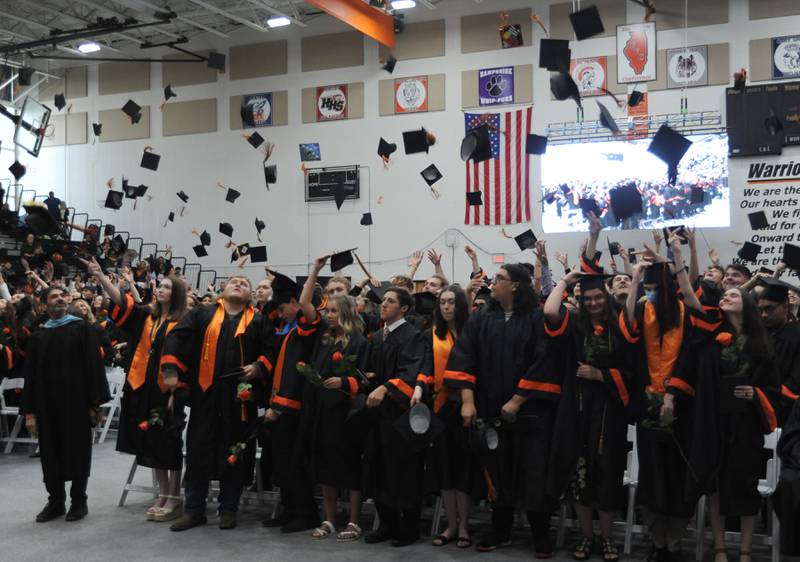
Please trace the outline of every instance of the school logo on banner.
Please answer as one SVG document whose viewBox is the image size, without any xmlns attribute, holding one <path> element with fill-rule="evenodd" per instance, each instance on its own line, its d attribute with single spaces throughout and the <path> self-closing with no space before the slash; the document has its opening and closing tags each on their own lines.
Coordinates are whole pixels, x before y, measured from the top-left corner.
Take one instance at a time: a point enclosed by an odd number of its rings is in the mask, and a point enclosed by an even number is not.
<svg viewBox="0 0 800 562">
<path fill-rule="evenodd" d="M 428 110 L 428 80 L 427 76 L 418 77 L 404 78 L 395 80 L 395 113 L 400 113 L 423 112 Z"/>
<path fill-rule="evenodd" d="M 655 22 L 644 23 L 630 24 L 617 26 L 617 47 L 618 83 L 631 83 L 656 80 L 656 31 Z"/>
<path fill-rule="evenodd" d="M 791 78 L 800 77 L 800 35 L 772 38 L 772 79 Z"/>
<path fill-rule="evenodd" d="M 483 69 L 479 71 L 479 106 L 488 106 L 514 103 L 514 67 L 501 67 L 499 68 Z"/>
<path fill-rule="evenodd" d="M 583 97 L 604 95 L 604 91 L 607 87 L 607 58 L 604 56 L 587 58 L 573 59 L 570 62 L 570 74 L 577 85 L 581 96 Z"/>
<path fill-rule="evenodd" d="M 241 113 L 244 127 L 263 127 L 272 125 L 272 92 L 247 95 L 242 96 Z"/>
<path fill-rule="evenodd" d="M 323 86 L 317 88 L 317 121 L 325 121 L 346 119 L 348 110 L 347 105 L 347 85 L 333 85 L 331 86 Z"/>
<path fill-rule="evenodd" d="M 667 88 L 671 89 L 678 88 L 708 85 L 708 62 L 707 45 L 682 48 L 668 49 L 666 54 L 667 70 Z"/>
</svg>

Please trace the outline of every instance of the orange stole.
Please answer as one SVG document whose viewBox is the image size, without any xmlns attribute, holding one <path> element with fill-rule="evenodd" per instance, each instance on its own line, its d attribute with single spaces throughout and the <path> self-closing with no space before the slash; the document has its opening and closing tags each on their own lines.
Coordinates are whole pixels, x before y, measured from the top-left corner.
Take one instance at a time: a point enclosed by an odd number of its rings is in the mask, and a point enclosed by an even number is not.
<svg viewBox="0 0 800 562">
<path fill-rule="evenodd" d="M 448 392 L 444 384 L 444 374 L 446 369 L 447 361 L 454 344 L 454 339 L 452 333 L 448 330 L 447 336 L 445 340 L 440 340 L 432 330 L 433 346 L 434 374 L 434 389 L 437 393 L 434 405 L 434 412 L 438 412 L 448 399 Z"/>
<path fill-rule="evenodd" d="M 648 369 L 650 376 L 650 383 L 646 390 L 663 395 L 666 391 L 665 382 L 673 373 L 683 341 L 684 331 L 683 325 L 685 309 L 683 303 L 679 301 L 680 318 L 678 327 L 669 330 L 663 337 L 663 343 L 659 335 L 655 307 L 650 303 L 645 303 L 643 332 L 647 354 Z"/>
<path fill-rule="evenodd" d="M 206 330 L 201 351 L 198 377 L 199 385 L 204 392 L 212 385 L 215 368 L 216 355 L 219 336 L 222 324 L 225 318 L 224 299 L 219 299 L 215 313 L 211 321 Z M 255 314 L 254 308 L 248 306 L 244 310 L 241 318 L 236 330 L 234 337 L 237 338 L 244 334 Z"/>
<path fill-rule="evenodd" d="M 150 334 L 153 324 L 152 316 L 148 315 L 143 327 L 128 373 L 127 380 L 131 388 L 135 390 L 141 387 L 145 381 L 149 355 L 151 347 Z M 162 391 L 166 391 L 166 386 L 164 385 L 161 370 L 159 367 L 158 378 L 158 384 Z M 177 322 L 170 322 L 167 326 L 165 336 L 173 329 Z"/>
</svg>

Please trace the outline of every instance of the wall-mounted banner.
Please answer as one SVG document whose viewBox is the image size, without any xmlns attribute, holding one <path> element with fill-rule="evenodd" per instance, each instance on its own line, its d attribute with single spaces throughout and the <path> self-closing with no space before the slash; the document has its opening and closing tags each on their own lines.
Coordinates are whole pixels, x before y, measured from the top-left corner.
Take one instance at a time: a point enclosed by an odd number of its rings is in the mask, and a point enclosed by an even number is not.
<svg viewBox="0 0 800 562">
<path fill-rule="evenodd" d="M 800 77 L 800 35 L 794 35 L 792 36 L 787 36 L 772 38 L 772 78 L 776 79 Z"/>
<path fill-rule="evenodd" d="M 419 77 L 400 78 L 395 80 L 395 114 L 404 113 L 423 112 L 428 111 L 428 76 L 417 76 Z"/>
<path fill-rule="evenodd" d="M 243 95 L 241 105 L 241 115 L 244 128 L 271 126 L 273 117 L 272 100 L 272 92 L 268 92 L 256 94 Z"/>
<path fill-rule="evenodd" d="M 514 103 L 514 66 L 493 68 L 479 70 L 479 81 L 478 79 L 479 90 L 478 94 L 480 106 L 489 106 Z"/>
<path fill-rule="evenodd" d="M 706 44 L 692 47 L 668 49 L 666 53 L 667 75 L 667 88 L 672 89 L 708 85 L 708 49 Z"/>
<path fill-rule="evenodd" d="M 317 121 L 326 121 L 347 119 L 348 111 L 347 84 L 340 85 L 322 86 L 317 88 Z"/>
<path fill-rule="evenodd" d="M 582 97 L 606 95 L 603 90 L 607 88 L 607 57 L 603 56 L 596 57 L 573 59 L 570 62 L 570 73 L 577 86 Z"/>
<path fill-rule="evenodd" d="M 657 76 L 656 67 L 656 26 L 655 22 L 617 25 L 617 81 L 621 84 L 656 80 Z"/>
</svg>

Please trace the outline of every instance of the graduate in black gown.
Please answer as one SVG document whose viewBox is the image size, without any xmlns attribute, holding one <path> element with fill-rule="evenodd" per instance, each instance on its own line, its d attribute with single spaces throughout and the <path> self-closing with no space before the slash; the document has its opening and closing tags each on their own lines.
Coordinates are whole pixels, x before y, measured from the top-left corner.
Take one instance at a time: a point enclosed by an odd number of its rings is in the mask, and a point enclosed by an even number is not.
<svg viewBox="0 0 800 562">
<path fill-rule="evenodd" d="M 728 562 L 724 541 L 724 516 L 740 516 L 741 522 L 740 561 L 750 562 L 755 516 L 762 506 L 757 482 L 764 472 L 763 436 L 777 428 L 777 401 L 780 394 L 780 387 L 772 348 L 759 316 L 757 305 L 747 292 L 738 287 L 727 290 L 719 302 L 726 321 L 703 345 L 692 346 L 691 356 L 681 382 L 669 381 L 670 393 L 694 398 L 698 410 L 714 412 L 715 416 L 696 424 L 690 461 L 705 492 L 709 494 L 710 518 L 714 540 L 715 562 Z M 693 446 L 699 442 L 703 448 Z"/>
<path fill-rule="evenodd" d="M 384 327 L 372 335 L 367 375 L 371 384 L 366 404 L 367 410 L 360 418 L 360 422 L 371 428 L 365 446 L 365 495 L 374 499 L 380 520 L 379 528 L 365 537 L 366 543 L 377 543 L 391 540 L 392 546 L 401 547 L 415 542 L 419 537 L 421 504 L 424 493 L 424 474 L 423 455 L 415 450 L 394 427 L 395 421 L 408 409 L 423 353 L 421 334 L 405 317 L 413 305 L 413 300 L 407 289 L 391 287 L 384 291 L 380 312 Z"/>
<path fill-rule="evenodd" d="M 551 556 L 553 551 L 549 530 L 549 517 L 555 505 L 545 494 L 545 480 L 552 428 L 550 416 L 540 415 L 531 395 L 542 388 L 528 378 L 537 353 L 537 344 L 541 343 L 542 316 L 536 307 L 538 298 L 533 289 L 530 274 L 524 266 L 511 263 L 500 268 L 491 283 L 491 298 L 488 304 L 471 316 L 451 352 L 444 377 L 449 392 L 460 395 L 462 420 L 465 427 L 472 428 L 478 419 L 483 424 L 498 425 L 499 443 L 496 449 L 479 459 L 487 482 L 487 492 L 492 504 L 492 529 L 477 545 L 478 551 L 487 552 L 510 543 L 515 508 L 519 507 L 525 510 L 532 528 L 536 556 Z M 543 391 L 557 390 L 548 386 Z"/>
<path fill-rule="evenodd" d="M 146 512 L 147 520 L 168 521 L 180 515 L 180 486 L 183 455 L 183 441 L 182 437 L 184 401 L 168 392 L 159 366 L 166 337 L 186 313 L 186 284 L 173 276 L 164 277 L 155 292 L 153 305 L 136 305 L 131 295 L 121 293 L 117 286 L 105 275 L 95 259 L 86 263 L 90 273 L 96 277 L 113 304 L 110 314 L 111 319 L 129 343 L 126 347 L 122 364 L 127 374 L 122 396 L 117 446 L 118 451 L 136 455 L 137 465 L 153 468 L 159 485 L 159 495 L 155 502 Z"/>
<path fill-rule="evenodd" d="M 268 374 L 269 339 L 263 319 L 250 305 L 251 289 L 248 277 L 234 276 L 227 281 L 224 291 L 215 304 L 196 307 L 190 311 L 166 337 L 160 362 L 166 387 L 173 392 L 180 381 L 188 385 L 190 414 L 186 442 L 186 463 L 184 515 L 170 526 L 172 531 L 181 531 L 207 523 L 205 509 L 209 483 L 212 479 L 220 481 L 220 529 L 233 529 L 237 523 L 236 515 L 242 490 L 248 475 L 252 474 L 255 458 L 255 438 L 262 422 L 258 415 L 258 404 L 263 401 L 264 387 Z"/>
<path fill-rule="evenodd" d="M 615 514 L 625 507 L 623 476 L 626 465 L 628 410 L 635 377 L 632 345 L 628 343 L 620 332 L 617 308 L 606 288 L 605 275 L 570 272 L 551 292 L 544 306 L 545 332 L 549 339 L 547 353 L 551 355 L 554 374 L 561 390 L 557 408 L 553 440 L 560 445 L 551 450 L 547 484 L 549 494 L 555 498 L 564 497 L 573 499 L 583 535 L 573 554 L 575 560 L 587 560 L 596 547 L 592 521 L 594 507 L 598 511 L 602 536 L 600 548 L 605 561 L 619 560 L 619 554 L 610 535 Z M 580 283 L 580 305 L 577 312 L 570 312 L 563 307 L 562 298 L 568 288 L 576 282 Z"/>
<path fill-rule="evenodd" d="M 469 429 L 464 427 L 460 412 L 460 404 L 457 393 L 450 393 L 445 385 L 444 374 L 451 351 L 469 317 L 469 307 L 465 293 L 458 284 L 444 287 L 439 293 L 433 313 L 433 326 L 422 334 L 424 354 L 411 402 L 412 406 L 424 400 L 432 406 L 433 413 L 438 416 L 445 426 L 443 432 L 427 450 L 426 463 L 426 480 L 432 484 L 429 489 L 440 490 L 448 525 L 447 529 L 432 539 L 433 546 L 442 546 L 456 539 L 458 548 L 466 548 L 472 545 L 468 527 L 471 496 L 476 487 L 477 468 L 472 458 L 469 440 Z"/>
<path fill-rule="evenodd" d="M 49 521 L 65 513 L 65 481 L 71 481 L 71 505 L 66 519 L 70 521 L 82 519 L 88 513 L 86 490 L 91 467 L 92 427 L 96 422 L 98 406 L 111 399 L 96 333 L 85 321 L 68 314 L 65 289 L 53 286 L 43 292 L 42 299 L 46 303 L 49 320 L 32 334 L 27 346 L 25 362 L 25 382 L 19 412 L 25 415 L 26 426 L 32 434 L 38 434 L 44 482 L 49 495 L 48 503 L 37 516 L 37 522 Z"/>
<path fill-rule="evenodd" d="M 361 378 L 367 362 L 369 345 L 363 333 L 363 323 L 356 310 L 355 299 L 343 291 L 329 296 L 325 301 L 324 315 L 316 310 L 312 300 L 319 272 L 330 256 L 324 256 L 317 259 L 304 285 L 299 303 L 303 316 L 314 324 L 320 316 L 318 327 L 313 335 L 313 348 L 309 363 L 322 379 L 316 384 L 305 383 L 301 413 L 300 441 L 304 450 L 301 462 L 308 461 L 314 482 L 321 485 L 323 495 L 325 519 L 312 534 L 313 538 L 321 539 L 335 533 L 336 507 L 339 488 L 348 491 L 350 505 L 349 522 L 335 537 L 340 541 L 358 540 L 363 534 L 359 522 L 361 502 L 361 458 L 363 443 L 350 431 L 346 422 L 355 400 L 364 388 L 366 380 Z"/>
</svg>

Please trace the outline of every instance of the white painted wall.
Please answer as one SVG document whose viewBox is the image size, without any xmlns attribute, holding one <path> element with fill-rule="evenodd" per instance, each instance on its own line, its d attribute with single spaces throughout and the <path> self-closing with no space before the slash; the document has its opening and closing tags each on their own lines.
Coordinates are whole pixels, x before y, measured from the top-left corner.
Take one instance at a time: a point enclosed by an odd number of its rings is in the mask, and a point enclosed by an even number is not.
<svg viewBox="0 0 800 562">
<path fill-rule="evenodd" d="M 458 155 L 464 125 L 461 109 L 461 71 L 505 64 L 538 64 L 538 47 L 461 55 L 459 19 L 462 14 L 533 6 L 527 0 L 493 0 L 479 4 L 464 0 L 448 0 L 436 11 L 420 6 L 406 15 L 409 21 L 446 18 L 446 57 L 398 63 L 395 76 L 444 72 L 446 76 L 446 112 L 406 116 L 378 117 L 378 81 L 389 76 L 379 68 L 377 43 L 366 40 L 365 67 L 300 73 L 300 38 L 303 33 L 314 34 L 343 30 L 344 26 L 323 16 L 304 29 L 293 26 L 262 35 L 245 29 L 231 39 L 232 45 L 284 38 L 289 40 L 289 75 L 263 79 L 232 81 L 222 74 L 218 83 L 177 88 L 178 101 L 218 97 L 218 133 L 162 138 L 159 105 L 162 96 L 161 65 L 152 64 L 151 91 L 129 94 L 97 96 L 97 68 L 89 68 L 89 97 L 70 101 L 73 112 L 88 111 L 92 122 L 100 110 L 121 107 L 129 97 L 152 108 L 151 139 L 43 149 L 38 160 L 23 155 L 29 172 L 22 182 L 43 192 L 52 189 L 77 208 L 160 245 L 172 243 L 177 255 L 192 256 L 192 228 L 205 228 L 213 234 L 210 255 L 201 262 L 227 276 L 234 272 L 217 226 L 221 220 L 234 224 L 236 242 L 255 241 L 254 216 L 267 221 L 265 235 L 271 266 L 292 274 L 306 274 L 306 264 L 320 253 L 357 246 L 362 257 L 369 260 L 374 273 L 385 278 L 404 270 L 406 255 L 429 244 L 445 253 L 446 272 L 454 271 L 449 247 L 445 248 L 444 233 L 449 227 L 460 231 L 455 251 L 454 280 L 465 280 L 469 267 L 462 247 L 469 240 L 482 250 L 481 262 L 490 266 L 492 253 L 508 253 L 510 260 L 533 258 L 519 254 L 513 241 L 502 238 L 499 227 L 464 227 L 464 166 Z M 259 131 L 277 146 L 272 158 L 278 166 L 278 182 L 269 193 L 264 187 L 260 152 L 251 149 L 238 131 L 229 131 L 228 97 L 234 94 L 288 89 L 289 93 L 289 126 Z M 356 164 L 366 167 L 360 201 L 347 201 L 338 213 L 333 203 L 305 204 L 297 144 L 320 141 L 324 166 Z M 748 22 L 746 0 L 731 0 L 730 24 L 687 30 L 687 45 L 730 42 L 731 68 L 748 67 L 748 39 L 795 33 L 800 27 L 800 17 Z M 355 81 L 365 81 L 365 118 L 346 122 L 301 124 L 300 93 L 303 87 Z M 734 216 L 731 228 L 706 230 L 707 239 L 729 260 L 736 248 L 729 241 L 742 240 L 749 228 L 745 213 L 738 210 L 749 161 L 730 161 Z M 401 132 L 423 126 L 438 135 L 439 143 L 426 155 L 403 156 L 401 147 L 390 170 L 384 170 L 375 152 L 380 135 L 401 145 Z M 575 119 L 573 102 L 550 102 L 548 71 L 534 68 L 534 130 L 541 133 L 548 123 Z M 106 181 L 113 176 L 118 188 L 122 174 L 135 183 L 149 184 L 153 201 L 141 201 L 135 213 L 129 203 L 118 213 L 100 207 L 106 193 Z M 724 87 L 691 88 L 687 94 L 690 111 L 724 110 Z M 573 56 L 613 55 L 615 38 L 602 38 L 572 44 Z M 655 92 L 649 101 L 652 114 L 679 112 L 680 91 Z M 418 173 L 433 161 L 444 174 L 441 199 L 433 200 Z M 561 234 L 548 238 L 549 251 L 562 250 L 574 260 L 582 234 Z M 142 148 L 149 143 L 163 157 L 157 174 L 139 167 Z M 169 211 L 179 206 L 175 192 L 182 189 L 192 197 L 184 217 L 162 227 Z M 683 46 L 684 30 L 671 30 L 658 34 L 658 49 Z M 244 192 L 235 206 L 225 202 L 218 181 Z M 644 238 L 644 233 L 628 232 L 614 236 L 629 247 Z M 533 204 L 539 199 L 539 162 L 533 159 Z M 376 224 L 369 228 L 359 226 L 360 215 L 370 207 Z M 210 45 L 226 51 L 224 44 L 201 38 L 190 45 L 197 50 Z M 641 21 L 641 10 L 629 2 L 629 21 Z M 800 157 L 800 149 L 785 149 L 780 162 Z M 12 163 L 11 152 L 3 149 L 0 166 L 3 171 Z M 11 145 L 10 132 L 3 122 L 0 133 L 5 148 Z M 596 119 L 594 103 L 587 104 L 586 120 Z M 260 265 L 245 269 L 254 279 L 260 275 Z M 539 1 L 536 10 L 546 18 L 549 9 Z M 429 263 L 419 271 L 420 278 L 433 271 Z M 540 220 L 535 217 L 531 228 L 541 233 Z M 534 25 L 534 44 L 542 34 Z M 520 232 L 526 227 L 509 227 L 509 232 Z M 690 9 L 702 9 L 702 2 L 696 1 Z M 355 267 L 345 273 L 361 277 Z"/>
</svg>

